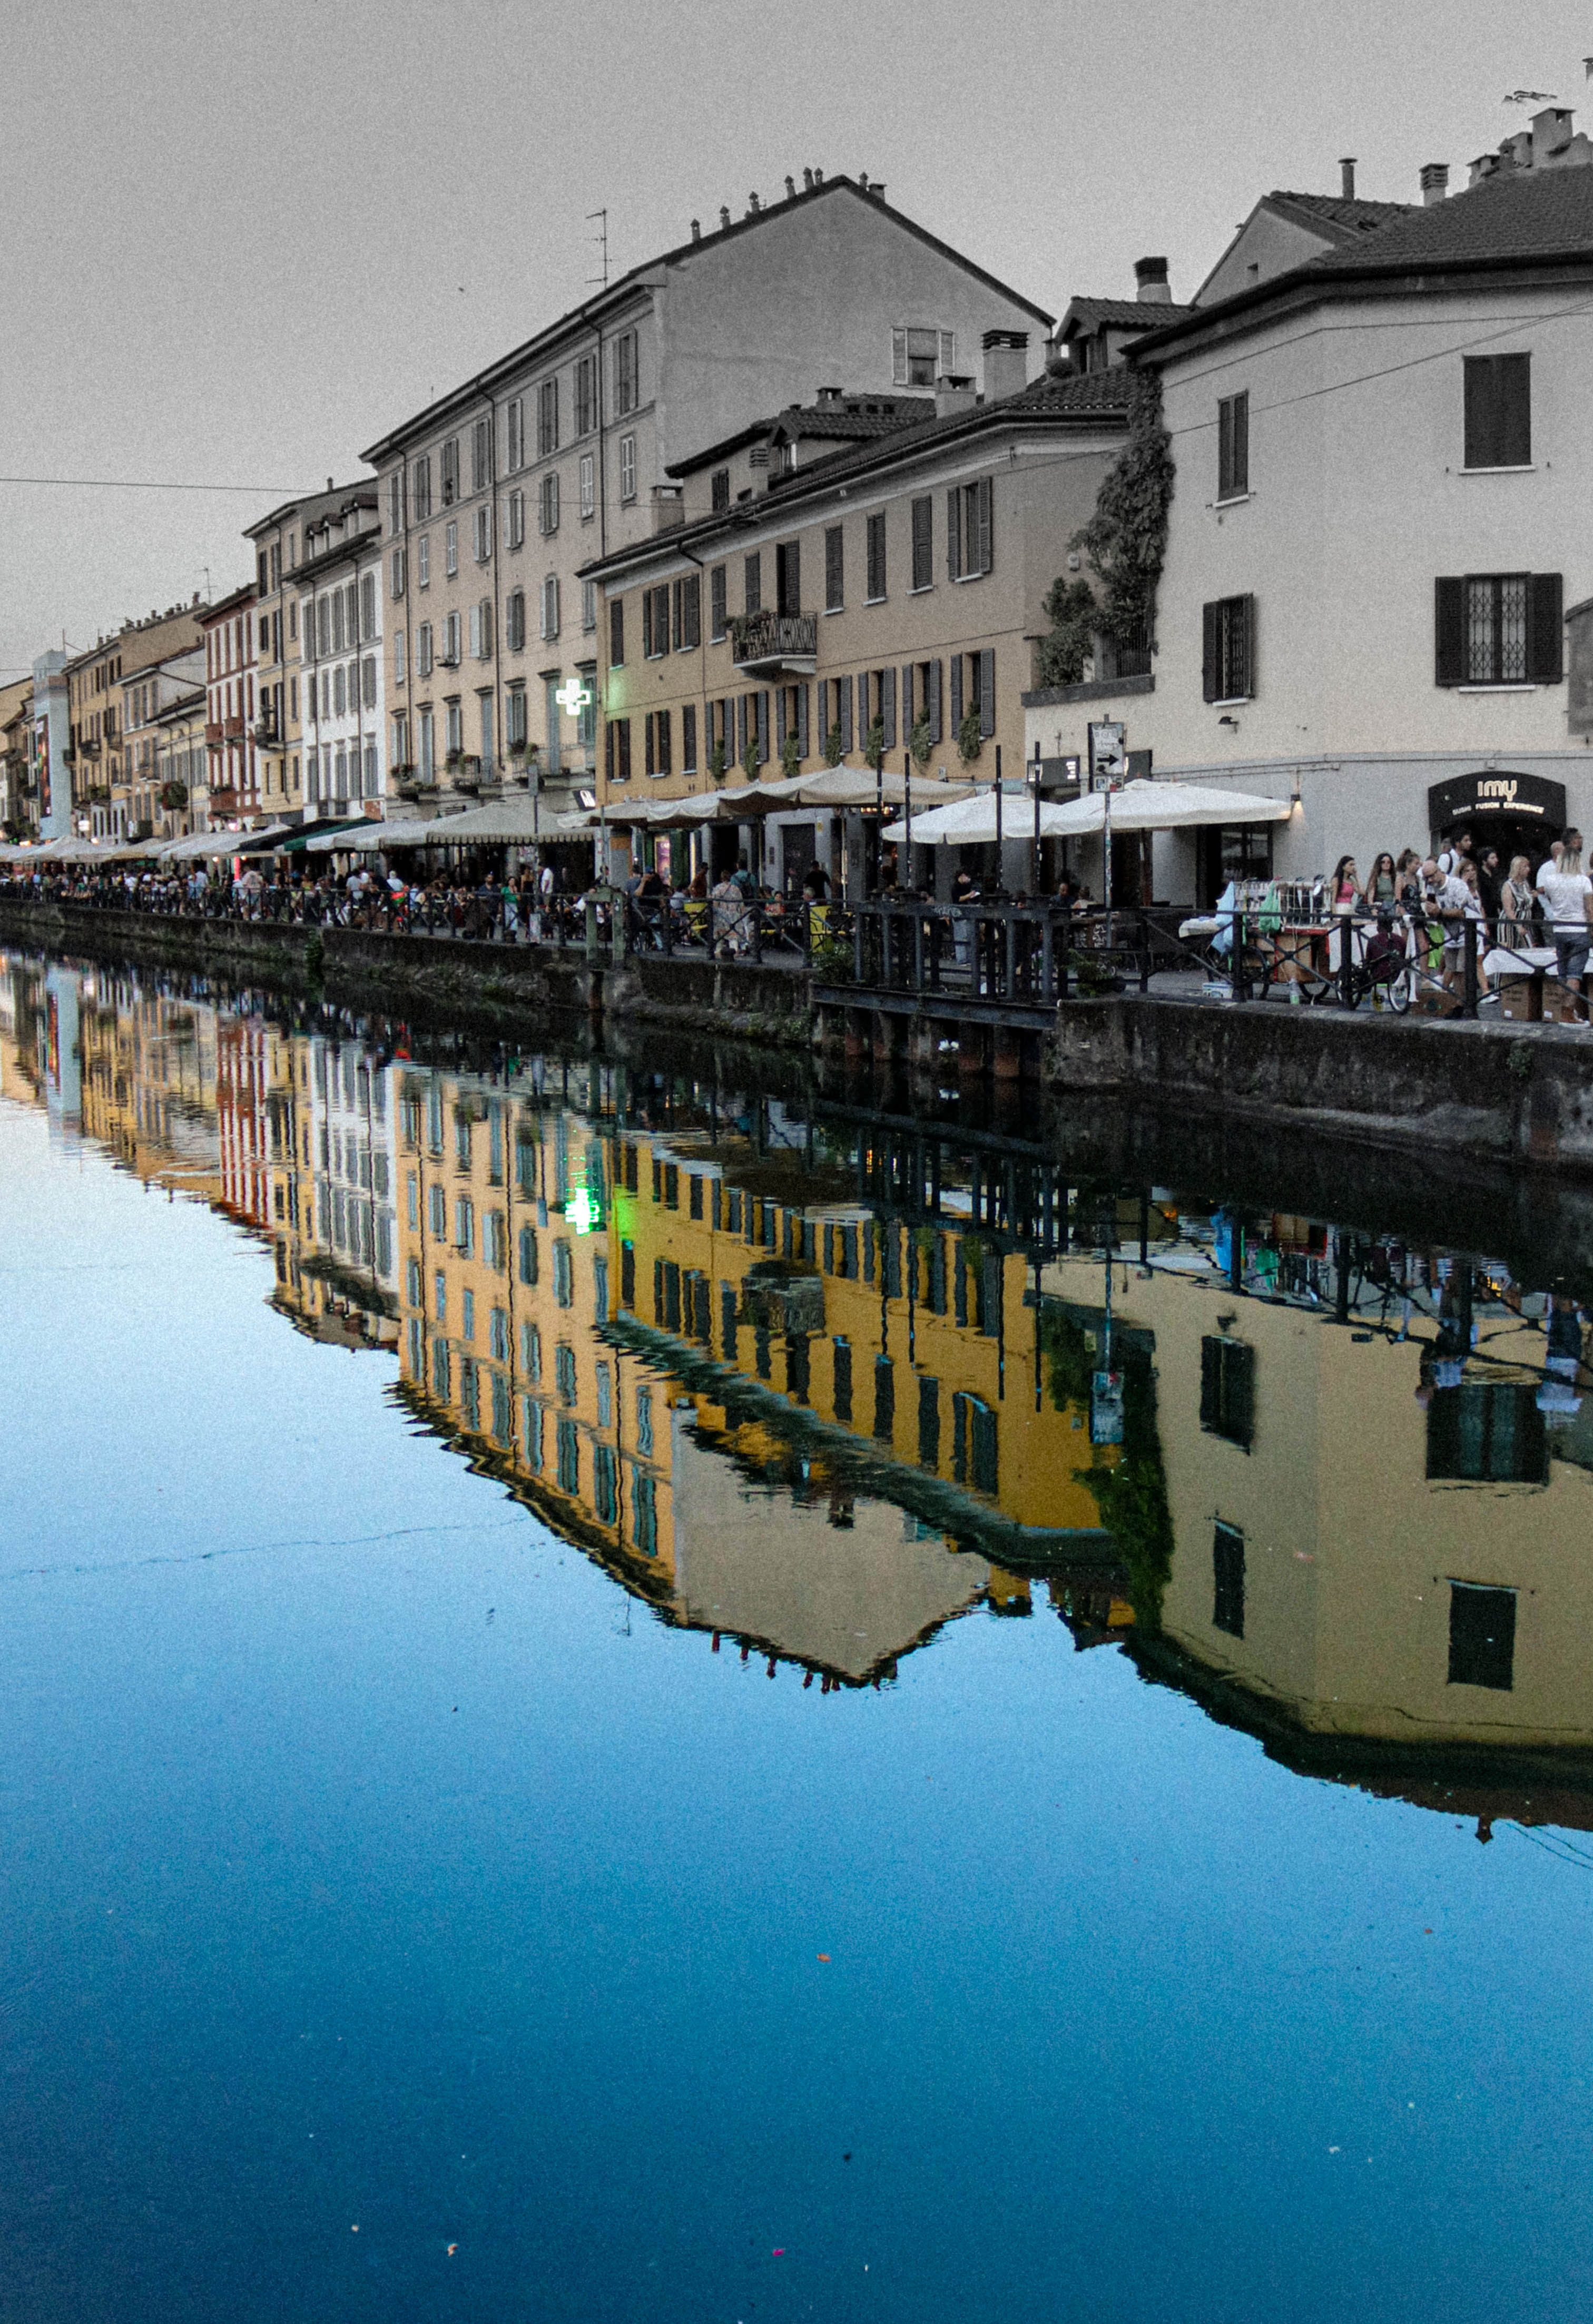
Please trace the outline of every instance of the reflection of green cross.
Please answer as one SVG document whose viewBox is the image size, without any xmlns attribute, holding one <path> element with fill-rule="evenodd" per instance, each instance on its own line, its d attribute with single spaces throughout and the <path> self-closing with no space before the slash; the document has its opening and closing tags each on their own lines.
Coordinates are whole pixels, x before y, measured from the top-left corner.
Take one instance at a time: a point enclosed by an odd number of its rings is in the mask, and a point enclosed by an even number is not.
<svg viewBox="0 0 1593 2324">
<path fill-rule="evenodd" d="M 573 678 L 556 690 L 555 699 L 567 715 L 573 717 L 577 715 L 591 704 L 593 697 L 590 690 L 577 678 Z"/>
</svg>

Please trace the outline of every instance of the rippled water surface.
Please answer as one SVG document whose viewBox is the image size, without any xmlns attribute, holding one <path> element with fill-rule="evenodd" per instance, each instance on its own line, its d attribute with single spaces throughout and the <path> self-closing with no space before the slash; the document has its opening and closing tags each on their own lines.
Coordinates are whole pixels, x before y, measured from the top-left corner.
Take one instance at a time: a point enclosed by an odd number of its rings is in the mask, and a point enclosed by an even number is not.
<svg viewBox="0 0 1593 2324">
<path fill-rule="evenodd" d="M 24 2319 L 826 2319 L 1586 2317 L 1593 1799 L 1593 1416 L 1576 1276 L 1478 1238 L 1388 1179 L 1386 1215 L 1318 1216 L 1279 1163 L 1275 1185 L 1091 1174 L 1038 1130 L 1005 1135 L 699 1070 L 516 1052 L 18 957 L 0 958 L 0 1318 L 8 1394 L 0 1490 L 0 2318 Z"/>
</svg>

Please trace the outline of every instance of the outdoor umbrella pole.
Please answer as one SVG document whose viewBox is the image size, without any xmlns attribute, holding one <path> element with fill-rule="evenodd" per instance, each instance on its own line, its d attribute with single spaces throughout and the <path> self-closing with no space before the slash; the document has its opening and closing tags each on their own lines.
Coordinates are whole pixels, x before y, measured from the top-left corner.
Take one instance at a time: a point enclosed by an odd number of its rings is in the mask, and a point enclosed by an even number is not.
<svg viewBox="0 0 1593 2324">
<path fill-rule="evenodd" d="M 1004 893 L 1002 856 L 1003 840 L 1003 822 L 1001 745 L 998 742 L 996 746 L 996 771 L 995 783 L 997 862 L 996 871 L 996 893 Z"/>
<path fill-rule="evenodd" d="M 907 884 L 910 891 L 912 885 L 912 862 L 911 857 L 912 837 L 911 761 L 910 749 L 904 752 L 904 770 L 905 801 Z"/>
<path fill-rule="evenodd" d="M 1034 784 L 1034 828 L 1032 888 L 1034 895 L 1037 899 L 1041 892 L 1041 761 L 1037 754 L 1034 762 L 1033 779 Z"/>
</svg>

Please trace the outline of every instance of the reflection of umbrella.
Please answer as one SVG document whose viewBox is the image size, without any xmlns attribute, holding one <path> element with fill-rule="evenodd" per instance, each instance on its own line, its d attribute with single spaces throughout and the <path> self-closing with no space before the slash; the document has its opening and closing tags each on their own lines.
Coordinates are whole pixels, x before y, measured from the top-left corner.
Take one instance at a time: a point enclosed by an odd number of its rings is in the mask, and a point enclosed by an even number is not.
<svg viewBox="0 0 1593 2324">
<path fill-rule="evenodd" d="M 1289 802 L 1236 791 L 1168 780 L 1135 779 L 1110 794 L 1110 819 L 1112 831 L 1151 831 L 1198 826 L 1236 826 L 1288 820 L 1292 810 Z M 1107 819 L 1107 794 L 1098 791 L 1045 810 L 1043 830 L 1054 835 L 1100 835 Z"/>
</svg>

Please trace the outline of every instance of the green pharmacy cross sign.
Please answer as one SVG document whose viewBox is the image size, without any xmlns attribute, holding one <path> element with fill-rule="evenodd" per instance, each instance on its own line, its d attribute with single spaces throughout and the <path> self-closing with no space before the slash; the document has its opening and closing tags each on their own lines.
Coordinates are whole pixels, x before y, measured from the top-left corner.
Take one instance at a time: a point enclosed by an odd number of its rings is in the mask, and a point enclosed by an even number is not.
<svg viewBox="0 0 1593 2324">
<path fill-rule="evenodd" d="M 592 705 L 594 697 L 591 688 L 578 678 L 573 678 L 556 690 L 555 699 L 568 716 L 576 717 Z"/>
</svg>

